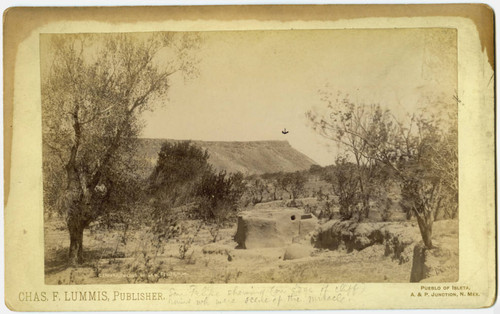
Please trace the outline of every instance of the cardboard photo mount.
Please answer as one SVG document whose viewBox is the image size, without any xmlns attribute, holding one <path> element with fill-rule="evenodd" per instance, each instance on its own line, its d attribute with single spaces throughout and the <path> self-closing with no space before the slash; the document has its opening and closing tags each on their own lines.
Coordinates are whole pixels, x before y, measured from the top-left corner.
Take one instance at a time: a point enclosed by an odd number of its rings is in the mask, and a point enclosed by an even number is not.
<svg viewBox="0 0 500 314">
<path fill-rule="evenodd" d="M 496 301 L 497 285 L 496 280 L 495 129 L 494 16 L 490 7 L 480 4 L 415 5 L 319 5 L 132 7 L 43 8 L 10 8 L 4 14 L 4 123 L 5 257 L 5 302 L 9 309 L 19 311 L 97 311 L 120 310 L 270 310 L 315 309 L 478 308 L 491 306 Z M 186 31 L 357 29 L 391 29 L 397 28 L 451 28 L 457 30 L 458 78 L 457 91 L 459 142 L 459 278 L 457 282 L 393 283 L 364 283 L 360 282 L 300 284 L 164 284 L 46 285 L 44 277 L 44 238 L 40 64 L 40 35 L 51 33 L 80 33 Z"/>
</svg>

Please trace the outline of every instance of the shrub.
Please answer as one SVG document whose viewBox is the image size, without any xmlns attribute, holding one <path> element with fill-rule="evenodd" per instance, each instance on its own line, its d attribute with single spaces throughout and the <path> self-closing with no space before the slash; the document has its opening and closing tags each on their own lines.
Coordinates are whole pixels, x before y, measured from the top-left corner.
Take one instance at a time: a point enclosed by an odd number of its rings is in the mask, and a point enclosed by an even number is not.
<svg viewBox="0 0 500 314">
<path fill-rule="evenodd" d="M 203 175 L 196 191 L 196 195 L 198 198 L 198 204 L 196 211 L 199 217 L 205 221 L 212 221 L 220 224 L 228 219 L 236 212 L 238 202 L 244 190 L 243 177 L 241 173 L 230 174 L 228 175 L 224 170 L 217 173 L 210 171 L 206 171 Z"/>
<path fill-rule="evenodd" d="M 385 198 L 378 201 L 377 202 L 381 211 L 381 217 L 382 221 L 386 222 L 390 220 L 392 216 L 392 214 L 391 207 L 393 203 L 391 199 L 389 198 Z"/>
<path fill-rule="evenodd" d="M 299 195 L 304 192 L 304 187 L 307 179 L 303 173 L 298 171 L 291 173 L 286 173 L 282 175 L 278 178 L 278 185 L 285 191 L 289 193 L 291 199 L 295 200 Z"/>
<path fill-rule="evenodd" d="M 357 169 L 356 165 L 348 161 L 346 157 L 340 156 L 336 159 L 336 163 L 332 170 L 330 175 L 325 178 L 327 182 L 331 183 L 333 192 L 338 197 L 339 213 L 342 220 L 349 220 L 355 218 L 361 219 L 361 213 L 363 209 L 360 200 L 359 182 L 357 174 Z"/>
<path fill-rule="evenodd" d="M 152 195 L 161 200 L 164 204 L 168 204 L 171 208 L 191 201 L 195 187 L 203 174 L 211 169 L 208 160 L 209 156 L 207 151 L 200 148 L 188 141 L 174 142 L 164 142 L 158 156 L 158 160 L 155 168 L 150 177 L 150 191 Z"/>
<path fill-rule="evenodd" d="M 314 164 L 310 166 L 309 171 L 308 169 L 309 174 L 314 175 L 320 175 L 323 171 L 323 167 L 322 167 L 318 165 Z"/>
</svg>

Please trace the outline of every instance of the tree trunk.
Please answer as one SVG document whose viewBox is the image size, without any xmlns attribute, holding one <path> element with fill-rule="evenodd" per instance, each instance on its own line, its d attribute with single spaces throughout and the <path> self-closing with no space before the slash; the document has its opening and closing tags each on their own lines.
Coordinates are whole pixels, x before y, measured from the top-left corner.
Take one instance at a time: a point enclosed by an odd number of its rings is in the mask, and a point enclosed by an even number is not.
<svg viewBox="0 0 500 314">
<path fill-rule="evenodd" d="M 360 157 L 358 154 L 355 154 L 356 163 L 357 167 L 358 175 L 358 180 L 361 194 L 363 207 L 363 211 L 362 215 L 364 218 L 368 218 L 369 214 L 369 197 L 365 192 L 365 188 L 363 182 L 362 174 L 363 168 L 361 164 Z M 361 219 L 361 214 L 360 217 Z"/>
<path fill-rule="evenodd" d="M 433 216 L 432 214 L 427 217 L 423 214 L 418 214 L 418 212 L 416 216 L 419 227 L 422 238 L 423 241 L 425 246 L 430 249 L 433 248 L 432 239 Z"/>
<path fill-rule="evenodd" d="M 370 209 L 369 204 L 369 197 L 363 194 L 362 205 L 363 203 L 363 214 L 364 218 L 368 218 L 369 216 Z"/>
<path fill-rule="evenodd" d="M 70 236 L 69 259 L 69 265 L 75 266 L 83 262 L 83 232 L 85 228 L 85 224 L 77 219 L 72 217 L 69 217 L 67 225 Z"/>
</svg>

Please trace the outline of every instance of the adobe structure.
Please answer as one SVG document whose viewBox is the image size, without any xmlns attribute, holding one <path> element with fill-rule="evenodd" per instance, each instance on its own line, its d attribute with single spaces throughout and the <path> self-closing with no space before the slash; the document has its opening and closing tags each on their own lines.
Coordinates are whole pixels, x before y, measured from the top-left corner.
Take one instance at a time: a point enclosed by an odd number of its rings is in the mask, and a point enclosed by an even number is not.
<svg viewBox="0 0 500 314">
<path fill-rule="evenodd" d="M 310 243 L 311 235 L 318 225 L 318 221 L 316 217 L 311 214 L 306 214 L 303 210 L 295 208 L 293 209 L 286 209 L 281 208 L 277 209 L 261 209 L 241 212 L 238 218 L 237 230 L 234 239 L 238 244 L 237 248 L 242 249 L 247 249 L 277 247 L 284 247 L 293 243 L 304 242 Z"/>
</svg>

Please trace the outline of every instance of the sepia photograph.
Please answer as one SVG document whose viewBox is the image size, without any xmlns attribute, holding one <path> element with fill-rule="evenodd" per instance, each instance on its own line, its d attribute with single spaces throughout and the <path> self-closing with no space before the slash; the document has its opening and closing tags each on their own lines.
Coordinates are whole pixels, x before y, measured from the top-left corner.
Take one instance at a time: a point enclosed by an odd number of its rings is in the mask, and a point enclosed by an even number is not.
<svg viewBox="0 0 500 314">
<path fill-rule="evenodd" d="M 40 41 L 45 285 L 58 285 L 161 283 L 375 283 L 456 282 L 459 278 L 458 131 L 457 30 L 449 28 L 155 32 L 40 34 Z"/>
<path fill-rule="evenodd" d="M 85 7 L 16 7 L 5 10 L 3 27 L 4 107 L 4 229 L 5 309 L 15 311 L 251 311 L 292 310 L 475 309 L 494 306 L 497 297 L 495 76 L 494 13 L 488 6 L 479 4 L 397 5 L 265 5 Z"/>
</svg>

